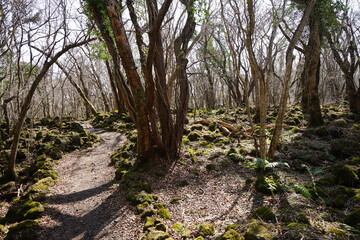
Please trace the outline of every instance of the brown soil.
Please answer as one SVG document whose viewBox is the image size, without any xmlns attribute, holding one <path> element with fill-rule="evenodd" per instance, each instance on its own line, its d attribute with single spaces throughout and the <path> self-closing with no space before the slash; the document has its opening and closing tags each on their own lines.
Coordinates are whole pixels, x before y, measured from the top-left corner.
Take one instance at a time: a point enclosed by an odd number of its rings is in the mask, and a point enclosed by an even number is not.
<svg viewBox="0 0 360 240">
<path fill-rule="evenodd" d="M 120 146 L 124 142 L 124 137 L 118 133 L 92 129 L 87 126 L 89 130 L 97 134 L 103 140 L 97 145 L 88 149 L 75 152 L 64 156 L 55 169 L 60 175 L 59 182 L 49 191 L 47 199 L 46 214 L 41 220 L 41 224 L 43 228 L 40 233 L 40 239 L 48 240 L 87 239 L 134 239 L 141 234 L 137 228 L 139 220 L 125 200 L 123 191 L 114 180 L 114 167 L 110 166 L 110 154 Z M 127 231 L 131 229 L 134 231 Z"/>
</svg>

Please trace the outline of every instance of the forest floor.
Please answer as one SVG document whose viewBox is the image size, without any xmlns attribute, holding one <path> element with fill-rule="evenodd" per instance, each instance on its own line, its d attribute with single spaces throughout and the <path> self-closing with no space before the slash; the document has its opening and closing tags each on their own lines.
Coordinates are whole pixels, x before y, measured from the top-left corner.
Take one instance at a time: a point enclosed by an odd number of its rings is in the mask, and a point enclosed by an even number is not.
<svg viewBox="0 0 360 240">
<path fill-rule="evenodd" d="M 48 240 L 49 239 L 55 240 L 76 239 L 119 239 L 118 236 L 124 236 L 124 239 L 133 239 L 134 232 L 124 231 L 127 229 L 134 229 L 137 225 L 135 212 L 130 209 L 118 184 L 114 180 L 114 167 L 110 165 L 110 154 L 124 142 L 124 138 L 121 134 L 92 128 L 89 124 L 85 124 L 85 129 L 98 135 L 101 139 L 100 143 L 88 149 L 73 152 L 68 154 L 63 157 L 55 168 L 60 176 L 55 186 L 50 189 L 47 198 L 44 216 L 40 219 L 42 228 L 40 234 L 40 239 Z"/>
<path fill-rule="evenodd" d="M 71 143 L 63 150 L 68 152 L 59 160 L 54 160 L 54 170 L 59 176 L 54 186 L 48 190 L 44 203 L 33 190 L 35 185 L 49 177 L 35 173 L 32 166 L 48 167 L 39 155 L 28 167 L 20 165 L 28 174 L 35 183 L 26 187 L 22 196 L 12 201 L 2 204 L 5 233 L 30 222 L 23 221 L 28 212 L 25 206 L 29 203 L 40 205 L 36 201 L 41 201 L 46 209 L 39 215 L 31 215 L 35 225 L 40 218 L 40 228 L 32 228 L 41 240 L 73 239 L 168 240 L 190 239 L 195 240 L 246 240 L 259 239 L 263 240 L 314 239 L 360 239 L 360 115 L 349 114 L 344 108 L 324 107 L 325 125 L 317 128 L 308 128 L 298 106 L 293 106 L 287 114 L 280 148 L 272 162 L 258 158 L 245 113 L 240 109 L 222 109 L 211 111 L 200 111 L 188 115 L 189 122 L 186 126 L 181 157 L 174 162 L 157 159 L 156 164 L 136 164 L 136 130 L 127 117 L 116 113 L 108 113 L 97 116 L 91 123 L 82 124 L 87 131 L 97 134 L 102 141 L 86 149 L 81 148 L 70 153 Z M 35 138 L 46 151 L 49 138 L 52 149 L 65 141 L 87 139 L 84 129 L 79 129 L 82 138 L 78 139 L 61 132 L 49 132 L 42 134 L 38 128 Z M 271 134 L 275 113 L 273 109 L 269 115 L 267 132 Z M 18 205 L 25 210 L 16 212 L 21 218 L 11 218 L 11 214 Z M 28 236 L 26 231 L 22 230 L 24 236 Z M 55 155 L 50 151 L 46 155 Z"/>
</svg>

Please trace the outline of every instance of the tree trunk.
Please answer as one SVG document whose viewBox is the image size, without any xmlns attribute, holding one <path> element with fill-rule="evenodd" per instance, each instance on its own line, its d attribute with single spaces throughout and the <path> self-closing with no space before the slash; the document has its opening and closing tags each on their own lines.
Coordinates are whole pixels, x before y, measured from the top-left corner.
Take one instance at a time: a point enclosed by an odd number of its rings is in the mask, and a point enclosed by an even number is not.
<svg viewBox="0 0 360 240">
<path fill-rule="evenodd" d="M 311 16 L 309 22 L 310 31 L 308 43 L 306 49 L 305 57 L 304 72 L 302 76 L 303 89 L 302 96 L 302 105 L 304 114 L 307 118 L 310 127 L 314 127 L 322 125 L 323 121 L 321 111 L 319 95 L 319 90 L 318 90 L 320 78 L 320 65 L 321 43 L 321 34 L 320 30 L 321 24 L 321 19 L 315 7 Z"/>
</svg>

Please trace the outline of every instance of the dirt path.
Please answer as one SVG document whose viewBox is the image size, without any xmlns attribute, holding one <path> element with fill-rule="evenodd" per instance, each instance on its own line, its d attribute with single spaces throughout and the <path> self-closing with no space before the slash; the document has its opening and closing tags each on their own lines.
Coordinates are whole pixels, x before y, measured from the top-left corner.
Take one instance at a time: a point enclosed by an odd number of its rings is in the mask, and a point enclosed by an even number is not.
<svg viewBox="0 0 360 240">
<path fill-rule="evenodd" d="M 122 191 L 114 180 L 114 168 L 109 166 L 111 153 L 122 144 L 125 138 L 118 133 L 95 130 L 86 125 L 89 130 L 97 134 L 103 140 L 97 145 L 88 149 L 75 152 L 65 155 L 56 168 L 60 176 L 59 182 L 50 190 L 47 199 L 46 214 L 41 220 L 43 229 L 40 233 L 40 239 L 46 240 L 50 239 L 54 240 L 59 239 L 63 240 L 72 239 L 132 239 L 140 233 L 136 226 L 137 218 L 127 204 Z"/>
</svg>

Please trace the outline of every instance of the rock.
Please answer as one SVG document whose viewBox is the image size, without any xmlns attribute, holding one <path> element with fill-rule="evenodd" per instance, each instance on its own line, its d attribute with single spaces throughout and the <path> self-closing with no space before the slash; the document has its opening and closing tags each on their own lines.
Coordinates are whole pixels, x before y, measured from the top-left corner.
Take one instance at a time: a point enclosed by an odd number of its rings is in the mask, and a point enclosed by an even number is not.
<svg viewBox="0 0 360 240">
<path fill-rule="evenodd" d="M 242 239 L 239 233 L 232 229 L 231 229 L 227 231 L 220 237 L 220 239 L 218 240 L 240 240 Z"/>
<path fill-rule="evenodd" d="M 136 210 L 139 215 L 141 213 L 150 206 L 148 202 L 144 202 L 144 203 L 137 204 L 136 206 Z"/>
<path fill-rule="evenodd" d="M 39 221 L 33 220 L 25 220 L 15 225 L 10 227 L 8 232 L 7 235 L 4 240 L 34 240 L 38 239 L 37 235 L 37 231 L 41 228 L 40 227 Z"/>
<path fill-rule="evenodd" d="M 272 222 L 276 222 L 276 217 L 275 215 L 269 207 L 261 206 L 254 211 L 252 215 L 255 219 L 259 219 L 265 221 Z"/>
<path fill-rule="evenodd" d="M 196 141 L 200 139 L 201 137 L 200 133 L 196 131 L 192 131 L 194 132 L 189 133 L 189 135 L 187 136 L 190 141 Z"/>
<path fill-rule="evenodd" d="M 153 206 L 154 208 L 159 210 L 160 209 L 165 208 L 165 204 L 163 203 L 157 203 L 153 204 Z"/>
<path fill-rule="evenodd" d="M 255 190 L 266 195 L 272 195 L 276 193 L 277 191 L 278 185 L 274 179 L 263 176 L 259 176 L 255 182 Z"/>
<path fill-rule="evenodd" d="M 252 219 L 248 225 L 246 227 L 244 237 L 245 240 L 272 240 L 275 236 L 266 226 L 259 221 L 257 220 Z"/>
<path fill-rule="evenodd" d="M 198 130 L 199 131 L 203 130 L 203 126 L 200 124 L 195 124 L 191 126 L 190 129 L 192 131 Z"/>
<path fill-rule="evenodd" d="M 162 208 L 158 210 L 157 213 L 161 218 L 166 219 L 171 219 L 172 217 L 172 216 L 169 211 L 169 210 L 165 208 Z"/>
<path fill-rule="evenodd" d="M 143 219 L 147 219 L 145 218 L 150 217 L 154 215 L 155 213 L 153 209 L 147 209 L 143 211 L 140 215 L 140 217 Z"/>
<path fill-rule="evenodd" d="M 348 215 L 346 217 L 344 221 L 347 224 L 356 228 L 360 229 L 360 208 L 359 208 L 355 210 Z"/>
<path fill-rule="evenodd" d="M 145 219 L 145 222 L 143 230 L 144 232 L 151 227 L 155 227 L 157 225 L 162 224 L 163 226 L 163 221 L 161 219 L 157 218 L 155 218 L 147 216 Z"/>
<path fill-rule="evenodd" d="M 355 172 L 354 169 L 347 165 L 343 165 L 341 164 L 342 165 L 337 165 L 333 167 L 332 167 L 328 170 L 333 173 L 335 178 L 335 182 L 342 185 L 350 187 L 352 187 L 359 183 L 359 178 Z"/>
<path fill-rule="evenodd" d="M 185 228 L 183 224 L 177 222 L 172 225 L 172 229 L 176 231 L 177 232 L 183 232 Z"/>
<path fill-rule="evenodd" d="M 208 171 L 212 171 L 216 169 L 216 165 L 212 163 L 208 164 L 205 166 Z"/>
<path fill-rule="evenodd" d="M 200 233 L 204 236 L 213 236 L 215 233 L 215 228 L 212 224 L 208 223 L 204 223 L 200 225 L 199 229 Z"/>
<path fill-rule="evenodd" d="M 33 176 L 34 180 L 39 180 L 45 178 L 50 177 L 54 180 L 58 179 L 59 176 L 55 171 L 51 170 L 44 169 L 40 169 L 36 171 Z"/>
<path fill-rule="evenodd" d="M 12 223 L 28 219 L 35 219 L 41 216 L 41 215 L 44 211 L 45 210 L 42 204 L 38 202 L 30 200 L 25 201 L 27 202 L 20 202 L 22 201 L 17 202 L 10 207 L 3 221 L 7 223 Z"/>
<path fill-rule="evenodd" d="M 143 240 L 164 240 L 168 238 L 169 238 L 169 236 L 167 232 L 162 231 L 155 229 L 157 228 L 152 227 L 150 228 L 149 228 L 146 234 L 140 239 Z"/>
</svg>

